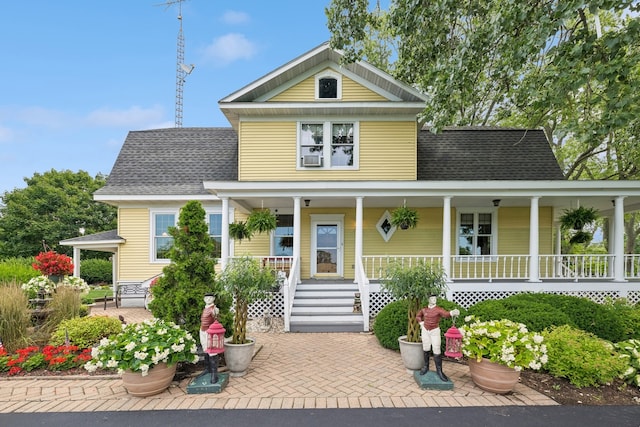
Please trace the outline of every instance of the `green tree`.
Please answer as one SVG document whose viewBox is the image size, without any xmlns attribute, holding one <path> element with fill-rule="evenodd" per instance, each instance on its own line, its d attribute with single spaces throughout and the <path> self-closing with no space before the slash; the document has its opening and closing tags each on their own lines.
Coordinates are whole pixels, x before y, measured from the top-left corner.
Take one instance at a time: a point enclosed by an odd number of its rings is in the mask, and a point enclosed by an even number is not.
<svg viewBox="0 0 640 427">
<path fill-rule="evenodd" d="M 92 199 L 92 194 L 106 183 L 106 177 L 99 174 L 94 178 L 86 172 L 58 171 L 52 169 L 41 174 L 36 172 L 31 178 L 25 178 L 26 187 L 2 194 L 0 208 L 0 258 L 19 257 L 31 257 L 43 250 L 43 243 L 61 253 L 71 255 L 72 247 L 58 246 L 60 240 L 77 237 L 81 226 L 87 234 L 116 229 L 116 208 L 105 204 L 96 202 Z"/>
<path fill-rule="evenodd" d="M 170 264 L 163 269 L 164 274 L 153 287 L 153 298 L 149 307 L 155 317 L 168 321 L 172 321 L 184 327 L 197 339 L 200 327 L 202 310 L 204 306 L 203 298 L 206 293 L 213 293 L 215 297 L 215 304 L 220 310 L 221 321 L 227 330 L 230 324 L 229 311 L 231 303 L 229 298 L 224 297 L 222 290 L 217 284 L 215 278 L 216 260 L 213 256 L 215 245 L 208 232 L 208 226 L 205 220 L 205 211 L 199 201 L 189 201 L 181 210 L 177 226 L 169 228 L 169 233 L 174 239 L 173 245 L 169 251 Z"/>
</svg>

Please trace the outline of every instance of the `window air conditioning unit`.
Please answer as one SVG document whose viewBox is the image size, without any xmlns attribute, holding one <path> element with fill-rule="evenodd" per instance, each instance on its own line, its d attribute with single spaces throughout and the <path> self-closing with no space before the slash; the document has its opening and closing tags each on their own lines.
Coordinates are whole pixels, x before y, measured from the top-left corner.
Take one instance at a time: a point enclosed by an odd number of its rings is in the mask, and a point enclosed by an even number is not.
<svg viewBox="0 0 640 427">
<path fill-rule="evenodd" d="M 322 166 L 322 156 L 318 155 L 304 155 L 302 158 L 302 166 L 307 167 L 318 167 Z"/>
</svg>

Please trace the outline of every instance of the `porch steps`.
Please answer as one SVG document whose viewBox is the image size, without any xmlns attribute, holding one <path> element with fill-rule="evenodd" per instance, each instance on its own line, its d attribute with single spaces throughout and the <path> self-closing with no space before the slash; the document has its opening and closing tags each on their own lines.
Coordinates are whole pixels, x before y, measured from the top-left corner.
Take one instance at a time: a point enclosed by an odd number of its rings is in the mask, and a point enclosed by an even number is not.
<svg viewBox="0 0 640 427">
<path fill-rule="evenodd" d="M 353 314 L 354 295 L 358 290 L 357 285 L 346 281 L 318 281 L 314 280 L 313 283 L 301 283 L 296 288 L 290 320 L 290 332 L 362 332 L 364 327 L 362 314 Z"/>
</svg>

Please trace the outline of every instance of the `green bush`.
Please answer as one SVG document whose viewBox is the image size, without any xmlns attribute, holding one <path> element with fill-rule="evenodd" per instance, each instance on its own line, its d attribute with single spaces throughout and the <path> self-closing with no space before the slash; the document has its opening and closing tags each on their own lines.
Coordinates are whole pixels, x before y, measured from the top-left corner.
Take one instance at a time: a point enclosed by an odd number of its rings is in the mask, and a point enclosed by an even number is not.
<svg viewBox="0 0 640 427">
<path fill-rule="evenodd" d="M 76 345 L 81 348 L 88 348 L 98 344 L 101 339 L 109 337 L 119 333 L 122 329 L 122 325 L 119 319 L 113 317 L 99 316 L 92 316 L 90 317 L 81 317 L 64 320 L 60 323 L 52 334 L 49 343 L 56 346 L 64 344 L 67 334 L 71 345 Z"/>
<path fill-rule="evenodd" d="M 88 259 L 81 261 L 80 276 L 89 284 L 107 283 L 109 284 L 113 282 L 112 271 L 112 262 L 104 259 Z"/>
<path fill-rule="evenodd" d="M 408 320 L 407 316 L 408 304 L 407 300 L 393 301 L 382 308 L 375 318 L 373 329 L 374 333 L 382 347 L 394 350 L 399 350 L 398 337 L 405 335 L 407 330 Z"/>
<path fill-rule="evenodd" d="M 570 383 L 578 387 L 596 386 L 609 383 L 620 376 L 625 370 L 627 366 L 626 362 L 618 355 L 611 343 L 592 334 L 565 324 L 542 332 L 548 349 L 548 361 L 545 368 L 551 375 L 568 379 Z"/>
<path fill-rule="evenodd" d="M 540 293 L 522 293 L 500 300 L 486 300 L 469 308 L 469 313 L 486 320 L 506 318 L 526 324 L 532 331 L 539 331 L 554 326 L 568 325 L 573 326 L 612 342 L 616 342 L 627 338 L 625 323 L 625 319 L 621 318 L 610 308 L 585 298 L 563 295 Z"/>
<path fill-rule="evenodd" d="M 564 312 L 558 308 L 551 306 L 547 303 L 536 301 L 527 301 L 518 295 L 500 300 L 486 300 L 478 303 L 470 307 L 468 311 L 480 319 L 486 321 L 498 319 L 508 319 L 512 321 L 525 324 L 530 331 L 539 332 L 552 326 L 557 326 L 572 323 L 570 317 Z"/>
<path fill-rule="evenodd" d="M 624 298 L 617 299 L 608 301 L 603 305 L 613 312 L 616 317 L 621 320 L 624 326 L 624 334 L 626 339 L 640 339 L 640 306 L 631 304 Z"/>
<path fill-rule="evenodd" d="M 626 369 L 622 376 L 627 382 L 639 387 L 640 387 L 640 340 L 636 339 L 631 339 L 629 340 L 614 344 L 614 346 L 620 355 L 620 356 L 626 363 Z"/>
<path fill-rule="evenodd" d="M 373 331 L 379 342 L 382 347 L 394 350 L 399 350 L 398 338 L 406 334 L 408 322 L 408 300 L 400 300 L 389 303 L 377 314 L 373 327 Z M 449 311 L 456 308 L 460 310 L 460 318 L 466 317 L 466 310 L 453 302 L 446 300 L 438 299 L 437 305 Z M 445 318 L 440 321 L 440 328 L 443 335 L 453 323 L 452 319 Z M 442 342 L 443 350 L 444 351 L 445 340 L 443 336 Z M 427 306 L 425 302 L 421 307 Z"/>
<path fill-rule="evenodd" d="M 3 345 L 9 352 L 14 351 L 29 344 L 28 329 L 31 323 L 27 297 L 18 284 L 12 283 L 4 286 L 0 287 L 0 336 Z"/>
<path fill-rule="evenodd" d="M 0 261 L 0 285 L 14 282 L 19 284 L 28 282 L 32 278 L 40 275 L 40 273 L 31 266 L 34 261 L 33 257 L 26 258 L 23 257 L 19 258 L 10 258 Z"/>
</svg>

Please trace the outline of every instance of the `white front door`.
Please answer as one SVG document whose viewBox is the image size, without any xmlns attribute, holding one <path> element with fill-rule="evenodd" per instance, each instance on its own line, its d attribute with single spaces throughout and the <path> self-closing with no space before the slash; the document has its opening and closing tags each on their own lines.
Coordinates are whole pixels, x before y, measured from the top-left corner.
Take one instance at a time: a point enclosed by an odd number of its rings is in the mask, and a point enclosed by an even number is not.
<svg viewBox="0 0 640 427">
<path fill-rule="evenodd" d="M 342 251 L 343 245 L 343 222 L 342 215 L 312 215 L 311 246 L 311 268 L 312 276 L 328 276 L 343 277 L 343 255 Z"/>
</svg>

